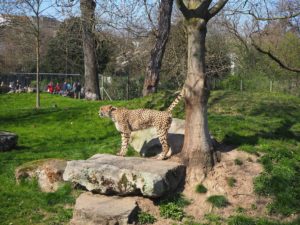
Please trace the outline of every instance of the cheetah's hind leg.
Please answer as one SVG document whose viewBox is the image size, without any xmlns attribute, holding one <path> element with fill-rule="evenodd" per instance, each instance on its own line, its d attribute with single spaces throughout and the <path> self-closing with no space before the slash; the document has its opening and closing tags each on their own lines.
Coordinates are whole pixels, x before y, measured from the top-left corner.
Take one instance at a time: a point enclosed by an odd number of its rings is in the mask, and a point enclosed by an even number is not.
<svg viewBox="0 0 300 225">
<path fill-rule="evenodd" d="M 128 147 L 128 145 L 130 138 L 130 133 L 121 133 L 122 145 L 120 150 L 117 154 L 118 156 L 122 156 L 124 157 L 126 155 Z"/>
</svg>

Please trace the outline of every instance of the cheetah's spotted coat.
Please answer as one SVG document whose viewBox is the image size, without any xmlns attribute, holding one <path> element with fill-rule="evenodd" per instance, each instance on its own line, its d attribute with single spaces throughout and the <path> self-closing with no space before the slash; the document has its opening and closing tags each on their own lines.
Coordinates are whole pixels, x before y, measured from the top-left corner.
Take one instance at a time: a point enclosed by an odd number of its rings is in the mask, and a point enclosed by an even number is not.
<svg viewBox="0 0 300 225">
<path fill-rule="evenodd" d="M 174 107 L 176 106 L 183 95 L 183 91 L 182 91 L 171 104 L 167 111 L 160 111 L 148 109 L 141 109 L 131 110 L 124 108 L 117 108 L 110 105 L 102 106 L 99 111 L 99 116 L 104 117 L 110 117 L 115 124 L 117 131 L 121 132 L 122 144 L 121 149 L 118 155 L 124 156 L 126 154 L 130 137 L 131 132 L 148 128 L 155 127 L 162 147 L 162 152 L 158 158 L 160 159 L 164 159 L 171 154 L 167 140 L 168 131 L 171 125 L 172 121 L 172 115 L 171 113 Z"/>
</svg>

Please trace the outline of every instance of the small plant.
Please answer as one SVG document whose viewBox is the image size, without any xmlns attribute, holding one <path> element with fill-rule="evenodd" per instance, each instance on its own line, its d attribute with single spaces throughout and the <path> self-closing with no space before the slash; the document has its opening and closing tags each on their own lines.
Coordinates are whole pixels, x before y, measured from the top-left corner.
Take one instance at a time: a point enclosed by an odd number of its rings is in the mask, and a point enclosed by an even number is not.
<svg viewBox="0 0 300 225">
<path fill-rule="evenodd" d="M 207 200 L 209 202 L 214 206 L 218 208 L 222 208 L 227 206 L 229 203 L 228 201 L 224 196 L 220 195 L 212 195 L 214 196 L 210 196 Z"/>
<path fill-rule="evenodd" d="M 254 219 L 239 215 L 238 216 L 234 216 L 229 218 L 228 223 L 228 225 L 253 225 L 257 224 Z M 265 224 L 267 223 L 262 223 Z"/>
<path fill-rule="evenodd" d="M 159 209 L 160 211 L 160 215 L 164 218 L 169 218 L 174 220 L 181 221 L 184 216 L 184 212 L 182 207 L 173 202 L 168 202 L 170 203 L 160 205 Z"/>
<path fill-rule="evenodd" d="M 253 162 L 253 159 L 250 157 L 248 157 L 247 160 L 249 162 Z"/>
<path fill-rule="evenodd" d="M 234 187 L 237 181 L 236 180 L 234 177 L 227 177 L 226 182 L 227 180 L 227 184 L 231 187 Z"/>
<path fill-rule="evenodd" d="M 198 184 L 196 187 L 196 192 L 199 193 L 206 193 L 207 192 L 207 188 L 202 184 Z"/>
<path fill-rule="evenodd" d="M 208 221 L 208 225 L 209 224 L 221 225 L 222 223 L 222 218 L 218 215 L 211 213 L 207 214 L 205 214 L 204 218 Z"/>
<path fill-rule="evenodd" d="M 243 165 L 243 163 L 240 159 L 236 158 L 234 161 L 235 165 L 239 165 L 239 166 Z"/>
<path fill-rule="evenodd" d="M 258 207 L 254 204 L 251 204 L 251 208 L 252 210 L 256 210 L 257 208 Z"/>
<path fill-rule="evenodd" d="M 246 210 L 242 207 L 238 206 L 235 211 L 238 213 L 244 213 L 245 211 Z"/>
<path fill-rule="evenodd" d="M 152 215 L 148 213 L 144 212 L 143 213 L 142 211 L 138 213 L 138 223 L 141 224 L 152 224 L 158 220 Z"/>
</svg>

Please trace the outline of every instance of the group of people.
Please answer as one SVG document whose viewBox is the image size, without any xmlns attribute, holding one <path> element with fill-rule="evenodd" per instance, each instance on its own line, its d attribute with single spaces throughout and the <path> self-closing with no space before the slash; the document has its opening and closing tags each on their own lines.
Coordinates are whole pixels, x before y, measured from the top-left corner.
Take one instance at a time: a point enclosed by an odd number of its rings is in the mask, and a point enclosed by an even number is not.
<svg viewBox="0 0 300 225">
<path fill-rule="evenodd" d="M 47 92 L 51 94 L 59 94 L 63 96 L 69 96 L 80 99 L 82 91 L 82 87 L 79 81 L 73 83 L 73 85 L 72 85 L 68 82 L 65 81 L 63 84 L 56 83 L 56 85 L 55 86 L 51 80 L 47 86 Z"/>
</svg>

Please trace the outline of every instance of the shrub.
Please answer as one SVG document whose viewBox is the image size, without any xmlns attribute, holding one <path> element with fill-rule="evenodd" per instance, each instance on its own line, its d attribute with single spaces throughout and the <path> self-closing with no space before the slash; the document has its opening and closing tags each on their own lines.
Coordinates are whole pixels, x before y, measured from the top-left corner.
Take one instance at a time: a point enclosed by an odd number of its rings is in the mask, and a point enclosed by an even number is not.
<svg viewBox="0 0 300 225">
<path fill-rule="evenodd" d="M 210 196 L 207 200 L 209 202 L 214 206 L 218 208 L 226 207 L 229 203 L 227 199 L 224 196 L 220 195 L 212 195 L 214 196 Z"/>
<path fill-rule="evenodd" d="M 229 225 L 255 225 L 256 223 L 253 219 L 245 217 L 246 216 L 235 216 L 230 218 L 229 217 L 228 224 Z"/>
<path fill-rule="evenodd" d="M 231 187 L 234 187 L 237 181 L 236 180 L 234 177 L 228 177 L 226 180 L 228 185 Z"/>
<path fill-rule="evenodd" d="M 160 205 L 159 209 L 160 211 L 160 215 L 165 218 L 169 218 L 175 220 L 181 221 L 184 216 L 184 212 L 182 207 L 173 202 L 168 202 L 170 203 Z"/>
<path fill-rule="evenodd" d="M 207 192 L 207 188 L 203 185 L 202 184 L 198 184 L 196 187 L 196 192 L 199 193 L 206 193 Z"/>
<path fill-rule="evenodd" d="M 152 224 L 158 220 L 152 215 L 148 213 L 144 212 L 139 212 L 138 217 L 138 223 L 141 224 Z"/>
<path fill-rule="evenodd" d="M 234 160 L 235 165 L 240 165 L 238 166 L 243 165 L 243 163 L 239 158 L 238 160 L 238 158 Z"/>
</svg>

